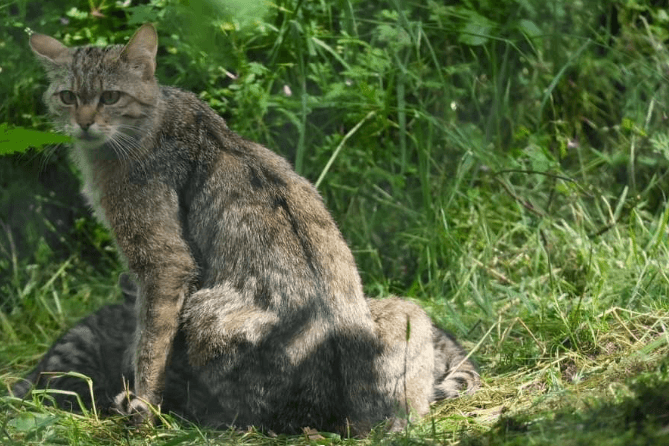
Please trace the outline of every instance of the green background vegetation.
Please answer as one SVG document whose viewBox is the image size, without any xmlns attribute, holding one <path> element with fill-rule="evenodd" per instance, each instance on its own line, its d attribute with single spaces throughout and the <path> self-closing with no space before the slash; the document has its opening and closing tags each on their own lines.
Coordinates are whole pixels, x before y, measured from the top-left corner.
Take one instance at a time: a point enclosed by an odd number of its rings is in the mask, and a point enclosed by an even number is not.
<svg viewBox="0 0 669 446">
<path fill-rule="evenodd" d="M 116 420 L 74 415 L 43 406 L 40 400 L 22 402 L 0 396 L 0 442 L 7 444 L 137 445 L 254 444 L 446 444 L 489 445 L 666 444 L 669 440 L 669 271 L 667 194 L 669 183 L 668 73 L 669 3 L 662 0 L 524 0 L 318 1 L 169 0 L 1 1 L 0 9 L 0 148 L 16 154 L 0 158 L 0 378 L 4 389 L 31 368 L 59 334 L 100 305 L 121 299 L 115 281 L 122 268 L 107 232 L 93 221 L 78 195 L 77 182 L 62 145 L 48 145 L 40 151 L 24 148 L 54 142 L 40 97 L 47 80 L 28 49 L 26 28 L 49 34 L 70 45 L 124 43 L 141 23 L 154 22 L 160 35 L 157 76 L 161 82 L 196 92 L 226 119 L 233 130 L 286 156 L 300 173 L 317 184 L 355 255 L 369 295 L 401 294 L 420 302 L 440 326 L 453 331 L 479 362 L 484 384 L 476 395 L 435 405 L 432 415 L 400 435 L 376 433 L 366 440 L 347 440 L 326 434 L 271 438 L 255 432 L 207 432 L 167 416 L 167 426 L 137 434 Z"/>
</svg>

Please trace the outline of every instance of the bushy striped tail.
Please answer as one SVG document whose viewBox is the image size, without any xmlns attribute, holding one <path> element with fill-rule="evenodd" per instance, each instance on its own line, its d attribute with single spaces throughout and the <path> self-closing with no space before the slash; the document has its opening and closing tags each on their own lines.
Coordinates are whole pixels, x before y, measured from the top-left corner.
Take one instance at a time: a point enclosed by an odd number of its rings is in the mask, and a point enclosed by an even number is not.
<svg viewBox="0 0 669 446">
<path fill-rule="evenodd" d="M 433 394 L 432 401 L 436 401 L 458 397 L 464 394 L 470 394 L 475 392 L 480 386 L 480 378 L 476 366 L 471 360 L 467 358 L 467 352 L 460 346 L 452 335 L 436 327 L 433 327 L 433 339 L 435 354 L 434 381 Z"/>
</svg>

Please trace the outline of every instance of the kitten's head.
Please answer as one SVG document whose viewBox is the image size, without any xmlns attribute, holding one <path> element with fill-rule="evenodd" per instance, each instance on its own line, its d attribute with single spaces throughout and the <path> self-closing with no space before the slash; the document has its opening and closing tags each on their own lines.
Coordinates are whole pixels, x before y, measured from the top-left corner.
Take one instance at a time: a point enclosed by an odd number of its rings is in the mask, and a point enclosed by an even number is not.
<svg viewBox="0 0 669 446">
<path fill-rule="evenodd" d="M 49 109 L 54 116 L 56 125 L 75 139 L 75 144 L 86 149 L 94 149 L 109 145 L 119 157 L 125 157 L 134 149 L 138 149 L 140 139 L 150 131 L 159 95 L 158 85 L 154 77 L 157 46 L 157 35 L 153 25 L 142 25 L 126 46 L 116 45 L 105 47 L 95 47 L 89 46 L 68 48 L 54 38 L 34 33 L 30 38 L 30 46 L 44 65 L 51 83 L 44 96 Z"/>
</svg>

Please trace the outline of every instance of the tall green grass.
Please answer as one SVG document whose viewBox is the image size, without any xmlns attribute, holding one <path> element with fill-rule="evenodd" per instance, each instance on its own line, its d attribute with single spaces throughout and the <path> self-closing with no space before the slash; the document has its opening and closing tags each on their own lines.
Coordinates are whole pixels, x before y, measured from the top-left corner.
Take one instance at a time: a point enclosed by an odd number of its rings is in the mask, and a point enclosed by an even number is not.
<svg viewBox="0 0 669 446">
<path fill-rule="evenodd" d="M 72 415 L 44 406 L 39 400 L 23 402 L 0 396 L 0 438 L 9 444 L 343 444 L 661 444 L 666 438 L 669 301 L 666 192 L 669 155 L 669 134 L 666 127 L 667 81 L 666 10 L 652 2 L 503 1 L 470 3 L 391 1 L 372 4 L 360 1 L 308 2 L 293 0 L 259 4 L 252 17 L 223 2 L 195 2 L 183 3 L 153 0 L 130 6 L 100 2 L 72 4 L 17 2 L 0 12 L 8 27 L 0 32 L 14 50 L 5 58 L 13 76 L 31 80 L 0 85 L 6 99 L 1 110 L 10 125 L 43 128 L 42 108 L 27 100 L 22 116 L 16 107 L 22 94 L 36 97 L 42 77 L 30 58 L 21 28 L 26 25 L 71 42 L 123 42 L 143 20 L 157 22 L 161 43 L 157 71 L 161 81 L 195 91 L 227 119 L 230 127 L 288 157 L 300 173 L 316 183 L 355 254 L 368 295 L 401 294 L 422 304 L 439 325 L 454 332 L 480 364 L 484 385 L 476 395 L 436 405 L 431 416 L 400 434 L 375 433 L 366 440 L 350 440 L 308 432 L 298 437 L 270 437 L 254 432 L 208 432 L 168 416 L 166 426 L 139 433 L 126 429 L 118 420 Z M 107 235 L 91 222 L 82 222 L 66 240 L 84 234 L 93 253 L 81 259 L 79 243 L 64 258 L 39 240 L 30 255 L 17 255 L 9 241 L 15 229 L 8 227 L 0 240 L 1 332 L 0 378 L 7 386 L 31 367 L 59 333 L 92 310 L 119 297 L 114 283 L 120 270 Z M 93 18 L 90 9 L 99 6 L 106 17 Z"/>
</svg>

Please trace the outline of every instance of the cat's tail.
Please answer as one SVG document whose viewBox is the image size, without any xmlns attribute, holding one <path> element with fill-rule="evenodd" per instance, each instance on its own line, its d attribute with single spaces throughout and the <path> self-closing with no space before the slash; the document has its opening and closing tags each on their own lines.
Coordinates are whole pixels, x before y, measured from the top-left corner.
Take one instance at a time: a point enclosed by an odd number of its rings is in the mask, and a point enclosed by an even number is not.
<svg viewBox="0 0 669 446">
<path fill-rule="evenodd" d="M 480 385 L 480 377 L 474 363 L 467 357 L 467 353 L 456 341 L 453 336 L 443 330 L 433 326 L 433 340 L 435 355 L 434 381 L 432 402 L 450 398 L 455 398 L 464 394 L 472 394 Z"/>
</svg>

